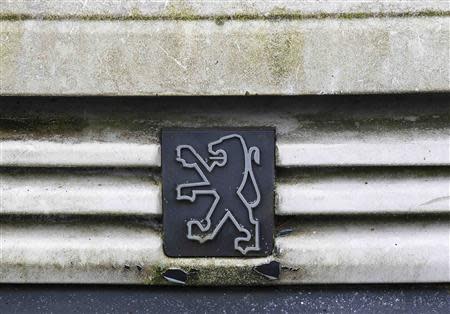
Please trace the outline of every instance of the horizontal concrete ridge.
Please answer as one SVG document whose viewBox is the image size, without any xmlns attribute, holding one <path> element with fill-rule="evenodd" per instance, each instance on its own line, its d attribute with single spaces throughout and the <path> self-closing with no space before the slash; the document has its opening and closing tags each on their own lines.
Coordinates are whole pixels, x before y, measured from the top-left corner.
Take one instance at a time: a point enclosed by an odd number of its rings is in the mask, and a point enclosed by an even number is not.
<svg viewBox="0 0 450 314">
<path fill-rule="evenodd" d="M 187 277 L 186 285 L 239 285 L 339 283 L 416 283 L 449 282 L 450 167 L 448 94 L 265 97 L 2 97 L 0 116 L 0 283 L 19 283 L 172 284 L 167 270 L 178 270 Z M 273 127 L 276 131 L 275 228 L 273 232 L 276 247 L 270 256 L 261 258 L 169 258 L 164 254 L 161 221 L 162 211 L 160 155 L 160 130 L 167 127 Z M 265 276 L 254 268 L 269 263 L 271 272 Z"/>
<path fill-rule="evenodd" d="M 413 0 L 391 1 L 367 0 L 347 1 L 325 0 L 318 1 L 306 0 L 295 1 L 283 0 L 260 1 L 254 0 L 229 0 L 225 1 L 191 0 L 146 1 L 124 0 L 83 1 L 73 0 L 66 0 L 62 2 L 57 0 L 30 0 L 26 1 L 0 0 L 1 7 L 0 11 L 4 16 L 34 18 L 87 18 L 104 19 L 119 18 L 142 19 L 149 18 L 172 19 L 184 19 L 188 20 L 202 18 L 227 17 L 237 19 L 248 18 L 295 17 L 302 17 L 330 15 L 345 15 L 345 17 L 358 17 L 362 15 L 377 15 L 422 14 L 426 15 L 441 14 L 450 11 L 447 0 L 431 0 L 423 1 Z"/>
<path fill-rule="evenodd" d="M 230 21 L 223 24 L 208 20 L 186 21 L 45 21 L 36 20 L 18 21 L 4 20 L 0 24 L 3 49 L 0 64 L 2 75 L 0 94 L 7 95 L 222 95 L 269 94 L 285 95 L 308 94 L 388 93 L 450 91 L 449 73 L 450 17 L 409 17 L 405 18 L 342 19 L 263 21 Z"/>
<path fill-rule="evenodd" d="M 412 169 L 312 170 L 294 171 L 295 174 L 286 175 L 282 172 L 276 181 L 276 204 L 275 211 L 277 215 L 332 214 L 353 214 L 450 213 L 450 171 L 445 168 L 433 168 L 429 169 Z M 147 171 L 111 171 L 100 170 L 92 171 L 35 171 L 23 170 L 0 174 L 2 199 L 2 210 L 0 215 L 93 215 L 97 216 L 106 215 L 162 215 L 160 181 Z"/>
<path fill-rule="evenodd" d="M 12 167 L 160 167 L 159 131 L 165 127 L 253 127 L 257 126 L 272 127 L 276 129 L 276 163 L 278 167 L 331 166 L 429 166 L 450 165 L 450 116 L 448 110 L 447 98 L 443 96 L 412 95 L 407 97 L 352 96 L 350 102 L 341 97 L 318 97 L 280 98 L 275 102 L 267 98 L 241 98 L 229 99 L 226 103 L 215 98 L 171 98 L 160 104 L 161 98 L 133 98 L 128 100 L 132 105 L 120 99 L 113 98 L 97 99 L 59 98 L 49 103 L 40 98 L 21 99 L 5 98 L 0 110 L 0 166 Z"/>
<path fill-rule="evenodd" d="M 283 237 L 277 237 L 275 255 L 267 258 L 233 259 L 219 258 L 209 259 L 169 258 L 164 255 L 160 235 L 147 226 L 106 223 L 98 224 L 73 222 L 69 223 L 27 224 L 1 223 L 1 232 L 2 258 L 0 262 L 0 283 L 84 283 L 169 284 L 163 274 L 168 269 L 180 269 L 188 273 L 186 285 L 218 285 L 325 283 L 362 283 L 449 282 L 449 262 L 448 220 L 429 222 L 425 221 L 388 221 L 371 219 L 371 221 L 314 222 L 294 223 L 291 234 Z M 280 262 L 281 272 L 278 279 L 270 280 L 255 271 L 253 267 L 268 263 L 272 260 Z"/>
<path fill-rule="evenodd" d="M 276 188 L 277 202 L 276 212 L 281 215 L 316 214 L 375 214 L 398 213 L 450 213 L 450 171 L 446 168 L 438 168 L 425 171 L 417 168 L 403 169 L 369 169 L 349 169 L 298 171 L 280 177 Z"/>
<path fill-rule="evenodd" d="M 277 166 L 284 167 L 311 166 L 363 166 L 404 165 L 450 165 L 448 138 L 432 138 L 424 141 L 416 140 L 411 142 L 387 143 L 378 142 L 374 143 L 335 143 L 323 144 L 301 143 L 277 143 Z M 0 166 L 51 167 L 160 167 L 160 148 L 158 144 L 108 143 L 95 142 L 81 143 L 62 143 L 35 141 L 5 141 L 0 143 L 0 148 L 2 155 Z"/>
<path fill-rule="evenodd" d="M 68 142 L 64 143 L 39 141 L 4 141 L 0 143 L 0 148 L 2 155 L 0 165 L 5 166 L 38 167 L 48 167 L 52 166 L 61 167 L 160 167 L 160 149 L 159 144 L 115 143 L 90 142 L 80 143 L 72 143 Z"/>
<path fill-rule="evenodd" d="M 0 215 L 16 214 L 29 215 L 40 215 L 44 214 L 55 215 L 75 215 L 79 214 L 86 215 L 161 215 L 161 202 L 160 183 L 154 180 L 150 173 L 136 175 L 131 170 L 120 173 L 115 172 L 109 175 L 103 175 L 98 172 L 76 172 L 47 174 L 39 172 L 32 172 L 24 170 L 21 174 L 15 173 L 0 173 L 2 200 L 2 210 Z"/>
</svg>

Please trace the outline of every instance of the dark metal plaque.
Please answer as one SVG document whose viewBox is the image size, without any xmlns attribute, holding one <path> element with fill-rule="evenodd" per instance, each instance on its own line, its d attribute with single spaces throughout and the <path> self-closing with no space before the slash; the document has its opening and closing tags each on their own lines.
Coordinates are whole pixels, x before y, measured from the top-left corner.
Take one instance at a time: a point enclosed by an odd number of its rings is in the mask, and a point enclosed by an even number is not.
<svg viewBox="0 0 450 314">
<path fill-rule="evenodd" d="M 164 249 L 166 255 L 173 257 L 227 257 L 266 256 L 271 254 L 273 248 L 274 210 L 273 202 L 274 196 L 274 143 L 275 131 L 268 128 L 256 129 L 163 129 L 161 141 L 163 200 Z"/>
</svg>

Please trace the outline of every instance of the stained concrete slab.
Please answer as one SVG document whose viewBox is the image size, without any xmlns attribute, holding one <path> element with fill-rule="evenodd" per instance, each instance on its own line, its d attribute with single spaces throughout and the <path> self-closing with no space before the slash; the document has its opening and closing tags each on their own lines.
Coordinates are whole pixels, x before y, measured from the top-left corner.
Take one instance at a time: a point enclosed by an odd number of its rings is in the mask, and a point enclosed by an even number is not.
<svg viewBox="0 0 450 314">
<path fill-rule="evenodd" d="M 224 21 L 197 20 L 189 21 L 165 20 L 135 21 L 37 20 L 4 20 L 0 22 L 2 79 L 0 89 L 1 95 L 220 95 L 275 94 L 279 95 L 314 94 L 433 92 L 448 91 L 450 86 L 449 52 L 450 40 L 450 17 L 437 17 L 366 18 L 352 19 L 343 18 Z"/>
</svg>

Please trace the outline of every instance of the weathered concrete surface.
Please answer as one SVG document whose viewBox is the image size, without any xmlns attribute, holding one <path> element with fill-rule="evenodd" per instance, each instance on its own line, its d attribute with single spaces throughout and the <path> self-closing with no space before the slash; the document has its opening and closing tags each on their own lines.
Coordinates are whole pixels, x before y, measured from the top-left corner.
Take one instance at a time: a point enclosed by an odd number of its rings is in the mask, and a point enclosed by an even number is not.
<svg viewBox="0 0 450 314">
<path fill-rule="evenodd" d="M 154 176 L 146 172 L 125 171 L 110 171 L 102 169 L 97 171 L 81 171 L 73 170 L 68 172 L 48 171 L 32 171 L 26 170 L 9 172 L 0 170 L 0 179 L 1 209 L 0 216 L 9 214 L 20 215 L 96 215 L 100 216 L 123 215 L 162 215 L 160 180 L 156 181 Z"/>
<path fill-rule="evenodd" d="M 0 111 L 0 166 L 13 167 L 160 167 L 160 155 L 159 136 L 162 127 L 241 127 L 262 126 L 276 128 L 276 163 L 277 167 L 332 166 L 346 167 L 359 166 L 441 166 L 450 165 L 450 117 L 448 95 L 421 95 L 413 94 L 400 96 L 295 97 L 279 98 L 261 97 L 211 98 L 207 97 L 165 98 L 40 98 L 4 98 Z M 40 108 L 36 112 L 29 108 Z"/>
<path fill-rule="evenodd" d="M 279 171 L 276 183 L 276 197 L 275 214 L 280 215 L 307 215 L 412 214 L 450 214 L 450 170 L 445 168 L 428 167 L 424 169 L 410 169 L 406 170 L 397 168 L 385 170 L 379 168 L 356 170 L 307 170 L 303 169 L 284 171 Z M 37 169 L 11 170 L 2 169 L 0 173 L 0 192 L 2 196 L 0 217 L 7 215 L 90 215 L 100 217 L 107 217 L 112 215 L 149 216 L 162 215 L 161 192 L 161 182 L 157 175 L 153 175 L 148 171 L 125 170 L 115 171 L 106 169 L 83 171 L 70 169 L 48 170 Z"/>
<path fill-rule="evenodd" d="M 276 187 L 276 214 L 281 215 L 300 215 L 307 214 L 311 215 L 374 214 L 410 214 L 445 213 L 450 214 L 450 172 L 448 168 L 396 168 L 385 169 L 373 168 L 355 168 L 351 170 L 343 168 L 333 169 L 311 170 L 299 169 L 295 171 L 280 171 Z"/>
<path fill-rule="evenodd" d="M 378 141 L 364 142 L 364 138 L 347 144 L 342 141 L 315 144 L 306 142 L 292 143 L 280 142 L 276 144 L 276 165 L 280 167 L 328 166 L 446 166 L 450 164 L 448 133 L 440 131 L 433 138 L 431 132 L 422 134 L 421 138 L 407 142 L 408 136 L 401 138 L 390 138 L 383 135 Z M 160 144 L 155 142 L 143 143 L 111 142 L 107 143 L 91 141 L 81 143 L 49 141 L 26 141 L 0 141 L 0 150 L 2 154 L 0 161 L 0 166 L 18 167 L 159 167 L 161 163 Z M 390 143 L 382 142 L 390 139 Z"/>
<path fill-rule="evenodd" d="M 168 258 L 163 253 L 161 235 L 148 226 L 123 222 L 109 223 L 91 223 L 87 222 L 53 223 L 24 222 L 0 224 L 1 232 L 2 258 L 0 262 L 0 283 L 90 283 L 167 284 L 162 275 L 167 268 L 180 268 L 189 273 L 186 283 L 190 285 L 232 285 L 322 283 L 353 283 L 450 282 L 448 217 L 432 221 L 422 218 L 416 219 L 380 219 L 352 220 L 308 221 L 296 222 L 291 220 L 292 234 L 277 238 L 275 255 L 267 258 L 232 259 L 228 258 Z M 273 259 L 279 261 L 281 268 L 280 279 L 268 280 L 254 271 L 252 267 L 267 263 Z"/>
<path fill-rule="evenodd" d="M 29 18 L 100 18 L 126 18 L 139 19 L 148 18 L 183 19 L 227 17 L 234 19 L 245 18 L 292 17 L 318 16 L 340 14 L 358 17 L 362 15 L 375 15 L 418 14 L 433 15 L 445 13 L 450 11 L 448 0 L 413 0 L 391 1 L 369 0 L 344 1 L 328 0 L 315 1 L 307 0 L 294 1 L 278 0 L 265 1 L 251 0 L 228 0 L 224 1 L 192 0 L 142 1 L 130 0 L 113 0 L 91 1 L 69 0 L 0 0 L 0 12 L 5 16 L 23 16 Z"/>
<path fill-rule="evenodd" d="M 410 166 L 414 165 L 427 166 L 450 165 L 450 114 L 448 108 L 448 98 L 443 95 L 414 95 L 398 97 L 372 96 L 276 98 L 276 102 L 263 98 L 173 98 L 130 98 L 126 100 L 119 98 L 95 99 L 62 98 L 54 99 L 46 98 L 4 98 L 0 111 L 0 165 L 10 167 L 154 167 L 160 166 L 159 137 L 161 128 L 168 126 L 177 127 L 231 127 L 264 126 L 277 128 L 277 147 L 276 162 L 279 167 L 323 166 Z M 36 111 L 29 108 L 41 108 Z"/>
<path fill-rule="evenodd" d="M 449 73 L 450 17 L 409 17 L 405 18 L 332 19 L 320 19 L 269 21 L 259 20 L 218 23 L 206 20 L 182 21 L 6 21 L 1 22 L 1 51 L 0 67 L 2 71 L 0 94 L 31 95 L 177 95 L 310 94 L 428 92 L 449 90 Z"/>
</svg>

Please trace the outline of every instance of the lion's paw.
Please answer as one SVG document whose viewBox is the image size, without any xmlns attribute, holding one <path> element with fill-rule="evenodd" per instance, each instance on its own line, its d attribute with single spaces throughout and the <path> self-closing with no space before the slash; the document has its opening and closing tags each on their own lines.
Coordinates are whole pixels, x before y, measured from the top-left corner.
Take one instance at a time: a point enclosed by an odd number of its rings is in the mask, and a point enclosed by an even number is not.
<svg viewBox="0 0 450 314">
<path fill-rule="evenodd" d="M 211 235 L 209 231 L 210 227 L 207 222 L 203 223 L 200 221 L 196 220 L 192 220 L 187 222 L 187 226 L 188 230 L 187 237 L 192 240 L 196 240 L 202 243 L 206 241 L 211 239 Z"/>
</svg>

